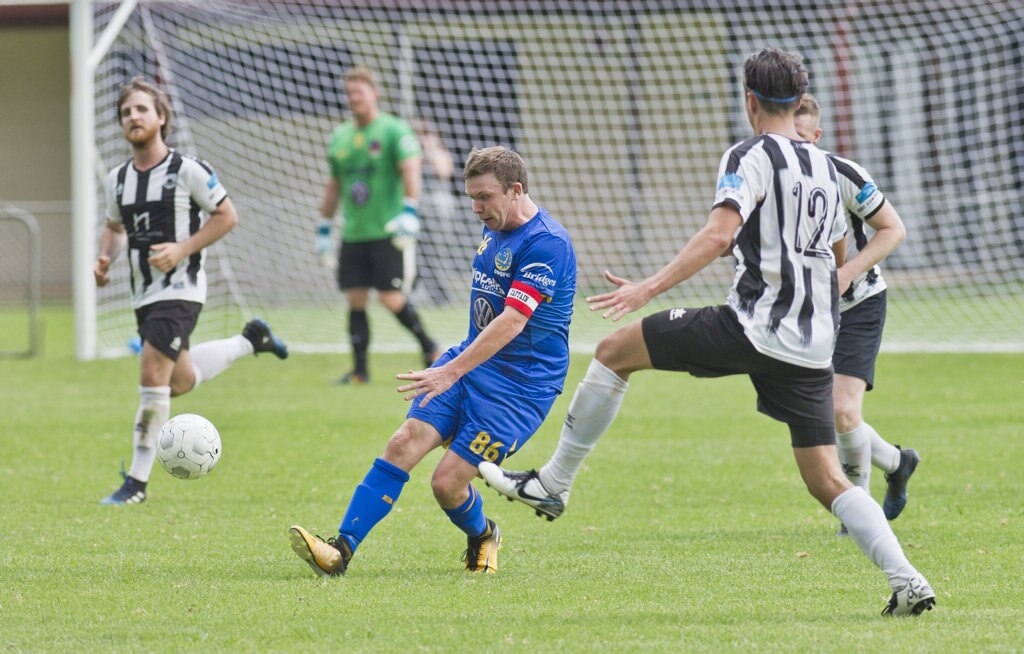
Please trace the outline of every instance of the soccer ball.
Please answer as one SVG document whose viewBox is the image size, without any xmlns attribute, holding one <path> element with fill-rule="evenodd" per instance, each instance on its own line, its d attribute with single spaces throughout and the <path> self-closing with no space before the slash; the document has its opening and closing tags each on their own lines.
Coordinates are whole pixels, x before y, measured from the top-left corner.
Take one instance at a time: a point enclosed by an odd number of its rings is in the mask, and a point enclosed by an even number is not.
<svg viewBox="0 0 1024 654">
<path fill-rule="evenodd" d="M 204 417 L 194 414 L 181 414 L 170 419 L 160 430 L 157 443 L 157 458 L 166 470 L 175 477 L 188 480 L 195 479 L 206 475 L 217 465 L 221 452 L 221 441 L 218 431 L 213 424 Z"/>
</svg>

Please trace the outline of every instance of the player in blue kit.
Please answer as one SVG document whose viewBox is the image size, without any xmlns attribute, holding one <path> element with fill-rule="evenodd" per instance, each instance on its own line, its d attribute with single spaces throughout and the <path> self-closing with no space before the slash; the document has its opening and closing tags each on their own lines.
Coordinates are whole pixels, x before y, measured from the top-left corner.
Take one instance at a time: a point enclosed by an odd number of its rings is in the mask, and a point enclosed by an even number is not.
<svg viewBox="0 0 1024 654">
<path fill-rule="evenodd" d="M 343 575 L 355 551 L 373 527 L 389 513 L 416 464 L 439 445 L 447 448 L 430 480 L 435 498 L 453 523 L 467 534 L 466 570 L 496 573 L 501 534 L 498 526 L 484 515 L 482 497 L 471 483 L 482 461 L 498 463 L 521 448 L 540 426 L 562 388 L 569 364 L 568 333 L 576 287 L 576 256 L 567 230 L 529 198 L 527 169 L 524 160 L 512 150 L 499 146 L 471 151 L 462 174 L 474 211 L 485 225 L 473 262 L 468 338 L 442 355 L 430 369 L 396 376 L 407 383 L 397 389 L 414 402 L 405 420 L 355 491 L 337 535 L 325 541 L 296 525 L 288 529 L 292 548 L 319 575 Z"/>
</svg>

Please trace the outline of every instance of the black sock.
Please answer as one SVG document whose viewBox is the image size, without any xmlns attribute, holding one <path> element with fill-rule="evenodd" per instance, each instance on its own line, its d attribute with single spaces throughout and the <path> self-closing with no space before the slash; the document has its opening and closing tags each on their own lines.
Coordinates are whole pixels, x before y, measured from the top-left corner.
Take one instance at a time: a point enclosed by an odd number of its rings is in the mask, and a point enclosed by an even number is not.
<svg viewBox="0 0 1024 654">
<path fill-rule="evenodd" d="M 349 317 L 349 331 L 355 366 L 353 371 L 364 376 L 368 374 L 367 363 L 367 354 L 370 337 L 370 333 L 367 314 L 366 310 L 350 310 Z"/>
<path fill-rule="evenodd" d="M 401 324 L 407 328 L 417 339 L 424 353 L 432 353 L 436 348 L 436 344 L 426 333 L 420 321 L 418 314 L 410 302 L 406 302 L 402 309 L 394 314 Z"/>
</svg>

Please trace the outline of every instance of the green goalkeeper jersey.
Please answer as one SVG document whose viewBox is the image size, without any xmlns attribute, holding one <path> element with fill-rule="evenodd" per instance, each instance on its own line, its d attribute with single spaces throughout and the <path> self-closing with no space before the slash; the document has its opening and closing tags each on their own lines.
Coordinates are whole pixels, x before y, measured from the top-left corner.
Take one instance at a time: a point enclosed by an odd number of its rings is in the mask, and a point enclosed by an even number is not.
<svg viewBox="0 0 1024 654">
<path fill-rule="evenodd" d="M 332 134 L 328 155 L 331 174 L 339 183 L 344 219 L 343 239 L 347 242 L 362 242 L 384 239 L 390 236 L 385 230 L 385 224 L 402 212 L 404 189 L 398 165 L 402 161 L 422 154 L 416 135 L 406 122 L 393 115 L 381 112 L 371 123 L 360 129 L 351 119 L 337 127 Z"/>
</svg>

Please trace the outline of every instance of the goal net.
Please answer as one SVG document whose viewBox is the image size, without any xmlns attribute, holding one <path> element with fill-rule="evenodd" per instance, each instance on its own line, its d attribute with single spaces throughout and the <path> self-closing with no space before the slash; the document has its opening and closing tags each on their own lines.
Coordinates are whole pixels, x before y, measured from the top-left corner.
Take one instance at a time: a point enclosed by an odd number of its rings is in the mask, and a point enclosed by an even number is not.
<svg viewBox="0 0 1024 654">
<path fill-rule="evenodd" d="M 802 53 L 823 112 L 821 146 L 865 165 L 908 226 L 908 239 L 882 267 L 890 288 L 885 347 L 894 350 L 1024 350 L 1024 149 L 1024 8 L 1010 0 L 936 0 L 910 3 L 852 0 L 807 3 L 643 1 L 389 2 L 203 0 L 140 3 L 95 72 L 97 155 L 107 169 L 130 156 L 113 111 L 119 85 L 139 73 L 157 81 L 173 100 L 176 127 L 170 144 L 212 162 L 239 211 L 240 225 L 209 252 L 210 297 L 195 339 L 234 333 L 253 314 L 263 315 L 299 351 L 346 351 L 346 308 L 331 271 L 321 266 L 313 251 L 330 132 L 348 113 L 339 78 L 347 67 L 361 63 L 377 71 L 384 109 L 437 134 L 459 164 L 473 147 L 503 143 L 521 151 L 531 169 L 530 195 L 570 229 L 579 257 L 579 301 L 570 339 L 576 349 L 588 349 L 614 327 L 587 310 L 582 298 L 607 288 L 603 270 L 638 280 L 662 267 L 707 220 L 721 152 L 751 134 L 742 106 L 741 69 L 745 57 L 767 45 Z M 481 228 L 462 192 L 461 167 L 451 179 L 442 179 L 427 165 L 421 211 L 425 229 L 418 247 L 419 282 L 411 294 L 429 330 L 450 345 L 467 332 L 470 259 Z M 127 265 L 117 263 L 115 282 L 98 293 L 98 352 L 124 354 L 135 324 L 128 308 Z M 648 309 L 721 303 L 732 279 L 731 259 L 723 259 L 659 299 Z M 373 350 L 415 350 L 415 342 L 389 314 L 372 311 Z M 95 33 L 105 28 L 117 5 L 94 3 Z"/>
</svg>

